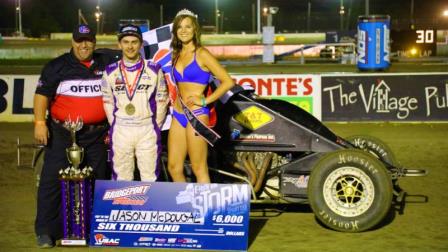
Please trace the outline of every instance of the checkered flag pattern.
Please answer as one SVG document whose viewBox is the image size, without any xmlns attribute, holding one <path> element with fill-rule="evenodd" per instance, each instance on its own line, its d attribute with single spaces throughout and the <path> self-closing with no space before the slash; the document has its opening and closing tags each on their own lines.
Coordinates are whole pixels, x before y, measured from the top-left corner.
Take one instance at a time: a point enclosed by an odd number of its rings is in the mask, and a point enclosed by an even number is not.
<svg viewBox="0 0 448 252">
<path fill-rule="evenodd" d="M 170 49 L 172 24 L 162 26 L 152 30 L 143 33 L 144 47 L 144 54 L 146 59 L 149 59 L 154 61 L 154 57 L 159 50 L 164 49 Z"/>
<path fill-rule="evenodd" d="M 172 23 L 143 33 L 142 36 L 144 41 L 144 45 L 141 53 L 145 58 L 157 63 L 162 66 L 161 67 L 165 77 L 165 80 L 170 90 L 170 97 L 171 101 L 174 101 L 175 92 L 172 91 L 173 87 L 175 83 L 171 74 L 171 48 L 170 50 L 171 37 Z M 171 124 L 171 113 L 172 108 L 171 107 L 169 113 L 162 127 L 162 130 L 168 130 Z"/>
</svg>

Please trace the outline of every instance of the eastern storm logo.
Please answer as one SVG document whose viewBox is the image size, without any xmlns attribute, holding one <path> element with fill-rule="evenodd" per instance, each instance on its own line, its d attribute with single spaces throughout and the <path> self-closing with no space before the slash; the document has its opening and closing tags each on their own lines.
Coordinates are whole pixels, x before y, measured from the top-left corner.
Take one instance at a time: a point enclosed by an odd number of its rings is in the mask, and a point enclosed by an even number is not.
<svg viewBox="0 0 448 252">
<path fill-rule="evenodd" d="M 197 221 L 205 217 L 209 212 L 214 214 L 217 213 L 226 212 L 230 214 L 237 214 L 244 213 L 247 209 L 247 203 L 250 197 L 249 194 L 249 189 L 247 185 L 237 185 L 219 186 L 216 184 L 188 184 L 184 191 L 180 191 L 176 197 L 176 202 L 178 205 L 185 204 L 191 204 L 193 211 L 193 215 Z"/>
</svg>

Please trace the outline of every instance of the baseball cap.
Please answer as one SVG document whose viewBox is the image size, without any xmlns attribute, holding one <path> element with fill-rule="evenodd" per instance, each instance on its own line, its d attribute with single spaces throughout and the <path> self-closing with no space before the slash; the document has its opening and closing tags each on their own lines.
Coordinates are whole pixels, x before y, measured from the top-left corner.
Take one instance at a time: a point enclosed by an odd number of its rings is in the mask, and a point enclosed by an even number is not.
<svg viewBox="0 0 448 252">
<path fill-rule="evenodd" d="M 142 40 L 142 34 L 141 30 L 138 26 L 130 24 L 128 24 L 123 26 L 122 26 L 119 31 L 118 38 L 119 42 L 123 37 L 128 36 L 134 36 L 140 39 L 141 42 Z"/>
<path fill-rule="evenodd" d="M 96 39 L 96 32 L 87 25 L 83 24 L 75 26 L 75 27 L 73 31 L 73 39 L 78 42 L 84 40 L 84 39 L 87 40 L 95 41 Z"/>
</svg>

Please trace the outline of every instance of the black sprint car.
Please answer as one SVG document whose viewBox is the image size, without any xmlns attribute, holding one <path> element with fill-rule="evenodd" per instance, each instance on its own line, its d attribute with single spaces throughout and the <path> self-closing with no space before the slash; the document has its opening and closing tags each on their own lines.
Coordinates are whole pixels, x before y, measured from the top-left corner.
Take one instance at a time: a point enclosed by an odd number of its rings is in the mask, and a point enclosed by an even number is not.
<svg viewBox="0 0 448 252">
<path fill-rule="evenodd" d="M 398 184 L 398 178 L 406 176 L 425 176 L 427 171 L 416 169 L 406 169 L 399 167 L 391 150 L 382 140 L 373 137 L 358 135 L 343 139 L 335 134 L 309 113 L 290 103 L 280 100 L 261 99 L 249 91 L 240 89 L 225 105 L 217 105 L 218 117 L 216 129 L 221 138 L 211 150 L 209 161 L 211 170 L 222 175 L 214 177 L 214 182 L 234 183 L 245 182 L 252 186 L 252 202 L 276 202 L 309 203 L 318 220 L 323 224 L 332 229 L 345 232 L 359 232 L 374 228 L 386 217 L 393 203 L 403 203 L 405 194 Z"/>
</svg>

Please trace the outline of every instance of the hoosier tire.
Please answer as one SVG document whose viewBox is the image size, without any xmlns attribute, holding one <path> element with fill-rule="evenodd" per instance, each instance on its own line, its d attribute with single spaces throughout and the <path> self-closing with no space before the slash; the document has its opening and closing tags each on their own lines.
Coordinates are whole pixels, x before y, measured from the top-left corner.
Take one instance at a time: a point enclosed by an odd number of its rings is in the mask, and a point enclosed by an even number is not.
<svg viewBox="0 0 448 252">
<path fill-rule="evenodd" d="M 326 155 L 313 167 L 308 185 L 308 194 L 310 205 L 317 218 L 326 226 L 337 231 L 348 232 L 361 232 L 372 228 L 379 224 L 384 218 L 390 209 L 392 201 L 392 182 L 383 164 L 378 160 L 364 151 L 352 149 L 346 149 L 333 152 Z"/>
<path fill-rule="evenodd" d="M 397 165 L 396 159 L 391 149 L 385 142 L 378 138 L 370 136 L 364 135 L 354 135 L 345 139 L 356 147 L 373 155 L 377 158 L 391 165 Z"/>
</svg>

